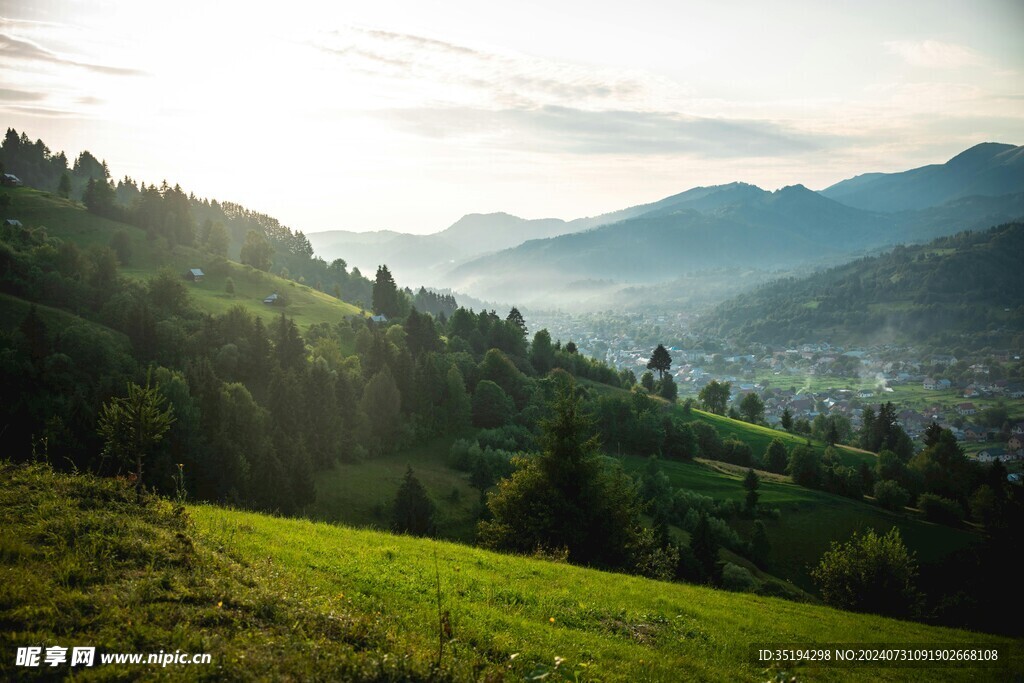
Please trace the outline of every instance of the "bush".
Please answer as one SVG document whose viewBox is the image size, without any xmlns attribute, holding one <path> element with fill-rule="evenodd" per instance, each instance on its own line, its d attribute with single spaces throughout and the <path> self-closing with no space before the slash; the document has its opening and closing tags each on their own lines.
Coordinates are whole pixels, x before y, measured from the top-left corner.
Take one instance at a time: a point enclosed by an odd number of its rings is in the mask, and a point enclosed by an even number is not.
<svg viewBox="0 0 1024 683">
<path fill-rule="evenodd" d="M 481 380 L 477 385 L 472 401 L 472 419 L 475 426 L 487 428 L 499 428 L 511 421 L 514 410 L 513 401 L 500 386 L 489 380 Z"/>
<path fill-rule="evenodd" d="M 757 580 L 749 570 L 741 566 L 727 562 L 722 569 L 722 575 L 721 584 L 724 589 L 732 591 L 743 592 L 751 592 L 758 584 Z"/>
<path fill-rule="evenodd" d="M 698 420 L 691 423 L 691 428 L 696 436 L 698 444 L 700 456 L 709 459 L 720 459 L 723 448 L 722 441 L 715 428 L 703 421 Z"/>
<path fill-rule="evenodd" d="M 533 450 L 536 446 L 533 434 L 523 426 L 516 424 L 493 429 L 481 429 L 477 434 L 477 441 L 481 447 L 512 452 L 527 451 Z"/>
<path fill-rule="evenodd" d="M 752 450 L 749 445 L 742 441 L 735 439 L 728 439 L 723 442 L 723 447 L 720 459 L 729 463 L 745 467 L 750 467 L 753 463 L 753 459 Z"/>
<path fill-rule="evenodd" d="M 803 446 L 797 446 L 792 449 L 790 456 L 788 470 L 794 482 L 802 486 L 810 488 L 815 488 L 819 486 L 821 480 L 822 472 L 820 457 L 813 451 Z"/>
<path fill-rule="evenodd" d="M 884 509 L 895 511 L 902 511 L 909 501 L 909 494 L 895 481 L 884 480 L 876 483 L 874 487 L 874 496 L 877 504 Z"/>
<path fill-rule="evenodd" d="M 962 507 L 958 502 L 930 493 L 925 493 L 918 497 L 918 507 L 928 521 L 949 525 L 957 525 L 963 520 L 964 514 Z"/>
<path fill-rule="evenodd" d="M 776 438 L 769 445 L 763 457 L 765 468 L 769 471 L 776 473 L 784 473 L 788 463 L 788 454 L 785 445 L 781 440 Z"/>
<path fill-rule="evenodd" d="M 886 536 L 879 536 L 871 529 L 862 535 L 855 532 L 847 544 L 833 543 L 811 575 L 821 592 L 822 597 L 827 604 L 843 609 L 896 616 L 910 616 L 915 610 L 919 596 L 915 587 L 917 565 L 914 556 L 908 552 L 897 529 L 893 528 Z"/>
</svg>

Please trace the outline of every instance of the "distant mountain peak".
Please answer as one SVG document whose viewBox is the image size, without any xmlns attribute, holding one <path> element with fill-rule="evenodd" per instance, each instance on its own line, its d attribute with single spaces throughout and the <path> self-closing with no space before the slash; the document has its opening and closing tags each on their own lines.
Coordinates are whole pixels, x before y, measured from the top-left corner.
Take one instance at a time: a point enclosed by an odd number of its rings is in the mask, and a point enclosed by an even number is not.
<svg viewBox="0 0 1024 683">
<path fill-rule="evenodd" d="M 958 166 L 966 164 L 974 165 L 988 162 L 1000 154 L 1016 148 L 1016 146 L 1011 144 L 992 142 L 984 142 L 973 146 L 951 158 L 946 164 L 949 166 Z"/>
<path fill-rule="evenodd" d="M 937 207 L 954 200 L 973 195 L 993 197 L 1013 194 L 1024 191 L 1024 148 L 1004 143 L 985 142 L 970 147 L 942 164 L 932 164 L 897 173 L 866 174 L 842 181 L 822 190 L 822 195 L 852 207 L 874 211 L 893 212 Z"/>
</svg>

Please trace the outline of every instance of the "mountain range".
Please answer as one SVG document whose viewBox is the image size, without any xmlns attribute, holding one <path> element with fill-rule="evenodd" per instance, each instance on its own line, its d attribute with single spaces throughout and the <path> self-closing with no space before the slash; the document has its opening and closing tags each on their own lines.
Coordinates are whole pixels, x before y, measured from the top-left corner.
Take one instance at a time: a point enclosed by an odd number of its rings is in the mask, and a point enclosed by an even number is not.
<svg viewBox="0 0 1024 683">
<path fill-rule="evenodd" d="M 331 259 L 338 257 L 364 269 L 386 262 L 401 284 L 443 287 L 482 298 L 531 306 L 601 304 L 623 289 L 657 285 L 704 272 L 726 292 L 737 278 L 780 271 L 833 265 L 898 244 L 921 242 L 967 229 L 978 229 L 1024 217 L 1024 147 L 982 142 L 945 162 L 897 173 L 869 173 L 842 181 L 817 193 L 799 184 L 771 192 L 742 182 L 694 188 L 652 203 L 571 221 L 556 219 L 527 220 L 503 213 L 467 215 L 443 231 L 425 236 L 385 231 L 370 233 L 335 231 L 308 235 L 319 256 Z M 706 296 L 715 298 L 716 286 L 711 286 Z"/>
</svg>

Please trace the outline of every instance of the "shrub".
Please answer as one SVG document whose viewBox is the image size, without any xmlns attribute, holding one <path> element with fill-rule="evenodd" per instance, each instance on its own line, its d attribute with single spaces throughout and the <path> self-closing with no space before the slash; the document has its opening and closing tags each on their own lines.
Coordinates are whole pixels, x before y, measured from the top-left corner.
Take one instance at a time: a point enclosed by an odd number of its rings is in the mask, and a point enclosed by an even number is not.
<svg viewBox="0 0 1024 683">
<path fill-rule="evenodd" d="M 821 464 L 820 457 L 813 451 L 803 446 L 795 446 L 790 455 L 788 470 L 794 482 L 804 487 L 815 488 L 820 484 L 821 476 Z"/>
<path fill-rule="evenodd" d="M 697 420 L 691 423 L 691 427 L 697 438 L 700 456 L 705 458 L 714 459 L 720 459 L 723 447 L 722 441 L 715 428 L 705 422 Z"/>
<path fill-rule="evenodd" d="M 749 445 L 742 441 L 735 439 L 728 439 L 723 442 L 722 453 L 720 459 L 729 463 L 745 467 L 750 467 L 753 463 L 752 450 Z"/>
<path fill-rule="evenodd" d="M 918 507 L 924 515 L 927 520 L 942 524 L 955 525 L 963 521 L 964 511 L 958 502 L 930 493 L 925 493 L 918 497 Z"/>
<path fill-rule="evenodd" d="M 784 443 L 779 439 L 773 439 L 769 445 L 763 457 L 765 468 L 770 471 L 776 473 L 784 473 L 787 466 L 788 456 Z"/>
<path fill-rule="evenodd" d="M 849 610 L 906 617 L 913 613 L 919 597 L 915 587 L 917 565 L 913 554 L 908 552 L 897 529 L 893 528 L 884 536 L 879 536 L 871 529 L 862 535 L 855 532 L 846 544 L 833 543 L 811 575 L 821 592 L 822 597 L 827 604 Z"/>
<path fill-rule="evenodd" d="M 727 562 L 722 569 L 722 573 L 721 586 L 727 590 L 741 592 L 747 592 L 751 591 L 756 587 L 758 582 L 749 570 L 741 566 Z"/>
<path fill-rule="evenodd" d="M 899 511 L 903 509 L 909 501 L 909 495 L 896 481 L 884 480 L 876 483 L 874 489 L 874 496 L 877 504 L 884 509 L 895 511 Z"/>
<path fill-rule="evenodd" d="M 489 380 L 481 380 L 477 385 L 472 401 L 472 417 L 474 426 L 489 428 L 496 428 L 504 426 L 511 420 L 514 410 L 513 402 L 500 386 Z"/>
</svg>

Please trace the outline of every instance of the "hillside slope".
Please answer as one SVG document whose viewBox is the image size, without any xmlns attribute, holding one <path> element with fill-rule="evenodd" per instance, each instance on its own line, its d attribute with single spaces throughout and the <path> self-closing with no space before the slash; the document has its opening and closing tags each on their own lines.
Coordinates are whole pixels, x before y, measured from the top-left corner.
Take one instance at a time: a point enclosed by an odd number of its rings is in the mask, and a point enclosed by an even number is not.
<svg viewBox="0 0 1024 683">
<path fill-rule="evenodd" d="M 1024 223 L 1012 223 L 981 232 L 966 233 L 936 240 L 925 245 L 900 248 L 881 256 L 859 260 L 798 280 L 780 280 L 721 304 L 698 325 L 702 332 L 748 341 L 776 344 L 800 343 L 828 339 L 833 343 L 876 343 L 926 340 L 939 334 L 1015 334 L 1024 329 L 1021 293 L 1024 289 L 1024 273 L 1019 266 L 1019 255 L 1024 247 Z"/>
<path fill-rule="evenodd" d="M 212 255 L 192 248 L 177 246 L 168 254 L 166 246 L 146 239 L 145 232 L 139 228 L 91 214 L 79 203 L 63 199 L 51 194 L 27 188 L 12 189 L 2 188 L 0 192 L 10 194 L 11 204 L 3 217 L 20 219 L 26 229 L 45 228 L 48 235 L 72 242 L 82 248 L 110 246 L 114 234 L 125 233 L 132 253 L 127 262 L 120 265 L 122 274 L 145 281 L 163 268 L 169 268 L 183 275 L 189 268 L 201 268 L 207 273 L 203 282 L 187 284 L 192 300 L 202 311 L 217 315 L 238 304 L 267 321 L 277 318 L 283 312 L 304 329 L 318 322 L 337 322 L 345 316 L 360 315 L 360 308 L 302 284 L 231 261 L 223 261 L 219 270 Z M 263 305 L 263 299 L 275 291 L 283 295 L 288 304 L 282 306 Z M 233 295 L 224 291 L 228 276 L 233 280 L 235 291 Z"/>
<path fill-rule="evenodd" d="M 210 665 L 170 665 L 159 673 L 172 679 L 517 680 L 548 674 L 548 680 L 762 680 L 773 673 L 746 661 L 751 643 L 976 643 L 1003 648 L 1000 668 L 984 671 L 1002 679 L 1023 673 L 1017 641 L 806 605 L 607 573 L 538 560 L 496 554 L 462 546 L 202 506 L 178 507 L 156 498 L 137 504 L 132 491 L 121 481 L 55 474 L 43 466 L 18 467 L 0 462 L 0 521 L 5 529 L 0 556 L 5 579 L 0 585 L 0 650 L 8 653 L 28 644 L 92 645 L 101 653 L 175 651 L 211 654 Z M 980 672 L 969 668 L 918 669 L 874 668 L 874 680 L 933 680 L 939 670 L 944 680 L 971 680 Z M 81 671 L 82 679 L 156 675 L 142 665 L 102 665 Z M 862 679 L 865 672 L 850 668 L 800 669 L 797 675 L 824 680 Z M 10 656 L 0 659 L 0 675 L 8 679 L 15 673 Z"/>
</svg>

